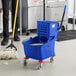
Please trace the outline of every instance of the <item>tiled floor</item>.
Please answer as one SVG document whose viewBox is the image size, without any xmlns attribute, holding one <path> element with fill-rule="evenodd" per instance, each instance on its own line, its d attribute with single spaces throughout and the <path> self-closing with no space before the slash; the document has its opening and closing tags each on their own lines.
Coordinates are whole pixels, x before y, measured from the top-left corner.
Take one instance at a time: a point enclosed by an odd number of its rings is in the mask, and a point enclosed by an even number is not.
<svg viewBox="0 0 76 76">
<path fill-rule="evenodd" d="M 19 58 L 18 60 L 4 61 L 0 61 L 0 76 L 76 76 L 76 40 L 72 40 L 61 42 L 56 42 L 55 49 L 56 53 L 56 57 L 54 58 L 54 62 L 52 63 L 49 62 L 49 59 L 45 60 L 45 64 L 44 62 L 43 66 L 41 70 L 36 70 L 36 69 L 38 65 L 38 61 L 32 60 L 30 59 L 28 62 L 27 66 L 25 67 L 24 68 L 23 63 L 24 51 L 23 53 L 24 49 L 23 51 L 22 41 L 25 39 L 27 39 L 31 36 L 35 36 L 37 34 L 31 34 L 31 35 L 27 37 L 25 36 L 21 36 L 21 41 L 16 43 L 16 42 L 13 43 L 17 46 L 18 50 L 18 54 Z M 0 45 L 0 50 L 5 48 L 1 46 Z M 3 39 L 0 39 L 0 43 L 1 41 Z"/>
</svg>

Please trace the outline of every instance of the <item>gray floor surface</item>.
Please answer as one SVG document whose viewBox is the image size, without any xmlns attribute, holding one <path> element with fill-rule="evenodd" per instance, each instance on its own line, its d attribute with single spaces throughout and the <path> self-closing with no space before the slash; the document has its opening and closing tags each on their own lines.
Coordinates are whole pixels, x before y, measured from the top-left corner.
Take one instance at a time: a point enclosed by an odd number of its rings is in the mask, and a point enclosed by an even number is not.
<svg viewBox="0 0 76 76">
<path fill-rule="evenodd" d="M 28 60 L 28 63 L 26 67 L 23 66 L 24 56 L 24 52 L 23 48 L 22 41 L 27 39 L 31 36 L 35 36 L 37 34 L 30 34 L 32 35 L 25 37 L 27 36 L 21 36 L 21 41 L 19 42 L 15 42 L 13 43 L 17 46 L 18 50 L 18 57 L 20 57 L 16 60 L 11 60 L 7 61 L 3 60 L 1 61 L 0 59 L 0 76 L 76 76 L 76 39 L 74 40 L 65 41 L 61 42 L 57 42 L 55 43 L 55 47 L 56 57 L 54 58 L 54 62 L 52 63 L 49 62 L 49 59 L 45 60 L 45 61 L 41 69 L 42 70 L 36 70 L 36 69 L 38 66 L 38 61 L 32 60 L 33 59 Z M 6 49 L 5 48 L 5 47 L 0 46 L 0 50 Z M 0 43 L 2 39 L 1 37 L 0 41 Z M 9 43 L 10 45 L 10 42 Z"/>
</svg>

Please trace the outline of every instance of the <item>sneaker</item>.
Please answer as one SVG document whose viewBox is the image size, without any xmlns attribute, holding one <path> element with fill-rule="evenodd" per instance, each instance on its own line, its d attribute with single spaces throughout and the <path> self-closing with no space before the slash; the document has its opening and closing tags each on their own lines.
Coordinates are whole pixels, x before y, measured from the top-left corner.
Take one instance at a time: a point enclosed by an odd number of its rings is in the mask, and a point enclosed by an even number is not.
<svg viewBox="0 0 76 76">
<path fill-rule="evenodd" d="M 4 38 L 1 43 L 2 46 L 4 46 L 8 44 L 8 38 Z"/>
</svg>

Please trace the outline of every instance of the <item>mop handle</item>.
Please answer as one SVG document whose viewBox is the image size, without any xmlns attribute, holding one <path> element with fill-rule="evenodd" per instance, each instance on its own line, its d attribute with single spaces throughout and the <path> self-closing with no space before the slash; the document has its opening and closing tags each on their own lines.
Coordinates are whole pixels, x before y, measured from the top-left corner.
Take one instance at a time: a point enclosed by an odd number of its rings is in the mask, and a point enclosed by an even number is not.
<svg viewBox="0 0 76 76">
<path fill-rule="evenodd" d="M 12 40 L 14 38 L 15 30 L 16 23 L 17 13 L 19 0 L 16 0 L 16 5 L 15 12 L 14 21 L 12 34 Z"/>
<path fill-rule="evenodd" d="M 66 11 L 67 5 L 65 5 L 64 10 L 65 13 Z"/>
<path fill-rule="evenodd" d="M 61 29 L 63 22 L 63 21 L 65 14 L 67 6 L 68 5 L 65 5 L 63 14 L 62 18 L 59 29 Z"/>
<path fill-rule="evenodd" d="M 43 0 L 43 20 L 45 20 L 45 0 Z"/>
<path fill-rule="evenodd" d="M 60 26 L 62 26 L 64 17 L 65 15 L 66 10 L 67 6 L 65 5 L 63 14 L 62 19 Z"/>
</svg>

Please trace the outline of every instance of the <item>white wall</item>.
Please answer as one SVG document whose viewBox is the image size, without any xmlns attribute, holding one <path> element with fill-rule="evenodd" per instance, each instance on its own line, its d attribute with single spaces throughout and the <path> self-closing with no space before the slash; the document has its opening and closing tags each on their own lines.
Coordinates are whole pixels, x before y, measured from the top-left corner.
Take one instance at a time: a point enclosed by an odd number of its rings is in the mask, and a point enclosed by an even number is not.
<svg viewBox="0 0 76 76">
<path fill-rule="evenodd" d="M 2 5 L 1 0 L 0 1 L 0 8 L 2 8 Z"/>
<path fill-rule="evenodd" d="M 69 6 L 68 11 L 68 17 L 73 17 L 73 10 L 74 4 L 74 0 L 67 0 L 68 2 L 68 8 Z M 2 8 L 2 6 L 1 1 L 3 0 L 0 0 L 0 8 Z M 64 0 L 57 0 L 60 1 L 66 1 Z"/>
<path fill-rule="evenodd" d="M 73 13 L 74 5 L 74 0 L 68 0 L 68 17 L 72 17 L 71 18 L 73 17 Z M 75 7 L 76 9 L 76 5 L 75 3 Z M 76 4 L 76 1 L 75 2 Z M 76 10 L 75 9 L 75 11 L 76 11 Z M 75 15 L 76 17 L 76 14 Z"/>
</svg>

